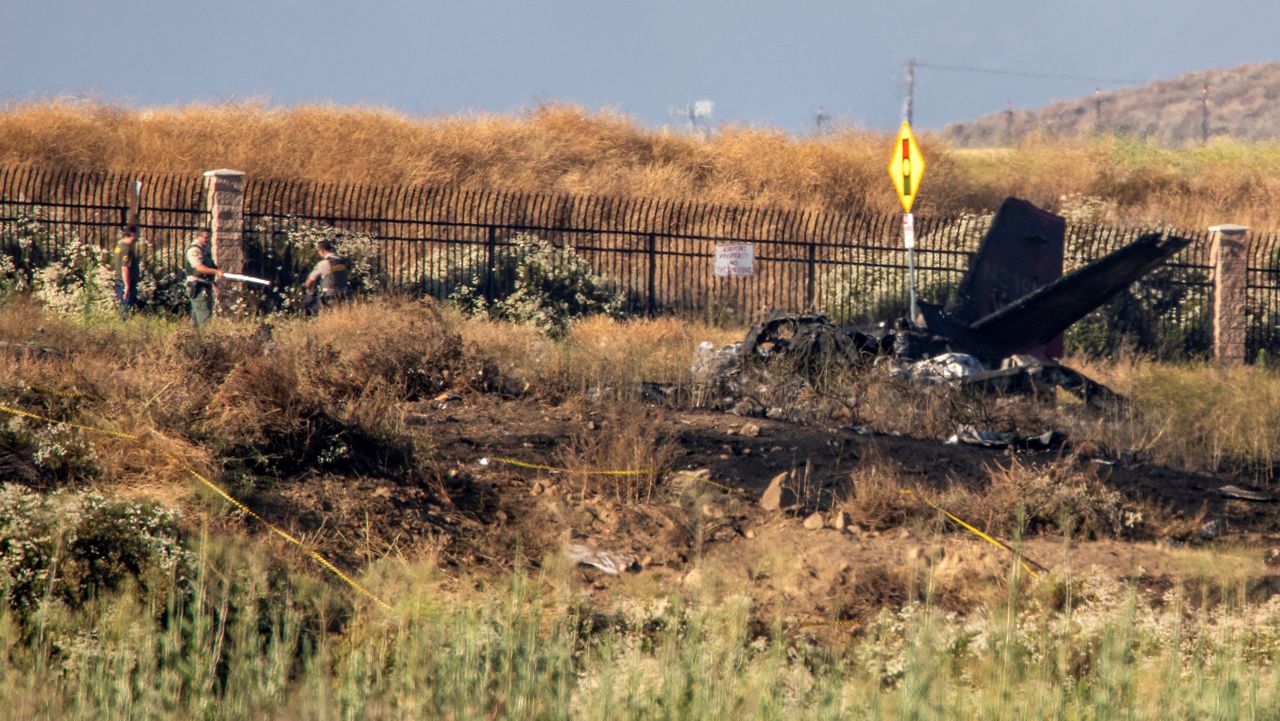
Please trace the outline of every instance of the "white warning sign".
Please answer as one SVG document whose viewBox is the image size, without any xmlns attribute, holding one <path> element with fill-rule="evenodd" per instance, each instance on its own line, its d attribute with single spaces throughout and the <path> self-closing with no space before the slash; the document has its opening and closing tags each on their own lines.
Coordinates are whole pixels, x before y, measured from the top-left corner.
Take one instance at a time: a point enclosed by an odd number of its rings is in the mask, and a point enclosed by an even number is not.
<svg viewBox="0 0 1280 721">
<path fill-rule="evenodd" d="M 753 243 L 720 243 L 715 246 L 714 267 L 714 277 L 749 277 L 753 275 L 754 256 Z"/>
</svg>

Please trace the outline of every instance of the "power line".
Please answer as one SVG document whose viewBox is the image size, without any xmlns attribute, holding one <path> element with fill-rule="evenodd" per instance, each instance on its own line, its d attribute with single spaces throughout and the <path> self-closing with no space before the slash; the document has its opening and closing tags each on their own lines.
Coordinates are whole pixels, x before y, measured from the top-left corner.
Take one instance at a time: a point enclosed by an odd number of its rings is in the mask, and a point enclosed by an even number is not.
<svg viewBox="0 0 1280 721">
<path fill-rule="evenodd" d="M 909 65 L 937 70 L 960 72 L 969 72 L 996 75 L 1014 76 L 1041 79 L 1060 79 L 1113 84 L 1137 84 L 1142 81 L 1130 79 L 1101 78 L 1097 77 L 1066 74 L 1030 72 L 968 66 L 944 65 L 915 61 L 911 61 Z"/>
</svg>

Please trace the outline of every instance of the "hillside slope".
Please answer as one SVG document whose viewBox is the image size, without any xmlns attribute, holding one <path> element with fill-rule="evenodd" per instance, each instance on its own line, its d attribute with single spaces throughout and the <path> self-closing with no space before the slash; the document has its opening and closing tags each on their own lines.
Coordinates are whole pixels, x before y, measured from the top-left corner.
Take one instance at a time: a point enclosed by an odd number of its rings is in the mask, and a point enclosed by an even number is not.
<svg viewBox="0 0 1280 721">
<path fill-rule="evenodd" d="M 214 105 L 139 109 L 91 103 L 55 100 L 0 105 L 0 169 L 32 167 L 48 172 L 170 173 L 194 177 L 212 168 L 234 168 L 260 178 L 390 186 L 456 187 L 494 191 L 664 199 L 731 206 L 838 212 L 901 212 L 885 168 L 893 139 L 887 134 L 849 129 L 822 136 L 792 136 L 771 128 L 721 127 L 707 137 L 648 128 L 618 113 L 551 104 L 510 115 L 410 116 L 383 109 L 329 106 Z M 1215 142 L 1206 147 L 1176 148 L 1109 134 L 1083 139 L 1044 140 L 1031 136 L 1013 152 L 966 152 L 931 131 L 919 137 L 929 168 L 915 211 L 923 215 L 992 211 L 1010 194 L 1081 220 L 1118 224 L 1170 224 L 1191 229 L 1225 221 L 1245 224 L 1260 233 L 1280 227 L 1280 143 Z M 1079 217 L 1081 203 L 1091 209 L 1088 217 Z"/>
<path fill-rule="evenodd" d="M 943 134 L 952 144 L 963 147 L 988 147 L 1015 144 L 1036 133 L 1055 138 L 1079 138 L 1099 134 L 1134 136 L 1168 145 L 1184 145 L 1222 138 L 1245 142 L 1269 140 L 1280 136 L 1280 61 L 1190 73 L 1171 80 L 1153 82 L 1141 87 L 1097 92 L 1093 95 L 1056 103 L 1034 110 L 1016 109 L 989 114 L 967 123 L 954 123 L 945 127 Z"/>
</svg>

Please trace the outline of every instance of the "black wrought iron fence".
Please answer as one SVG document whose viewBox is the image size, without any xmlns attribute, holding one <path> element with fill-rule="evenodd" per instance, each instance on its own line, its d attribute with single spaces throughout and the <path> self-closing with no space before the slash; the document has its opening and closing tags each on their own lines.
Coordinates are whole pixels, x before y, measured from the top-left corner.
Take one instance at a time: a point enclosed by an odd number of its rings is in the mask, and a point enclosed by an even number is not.
<svg viewBox="0 0 1280 721">
<path fill-rule="evenodd" d="M 1262 359 L 1271 364 L 1280 361 L 1276 356 L 1280 349 L 1280 234 L 1255 235 L 1251 240 L 1247 265 L 1246 302 L 1246 347 L 1249 359 Z"/>
<path fill-rule="evenodd" d="M 340 231 L 363 244 L 377 287 L 448 298 L 467 285 L 489 294 L 499 291 L 495 273 L 528 235 L 571 251 L 624 290 L 629 312 L 696 314 L 723 320 L 749 321 L 773 310 L 815 309 L 850 323 L 901 315 L 907 309 L 907 256 L 901 242 L 900 216 L 733 207 L 664 200 L 503 193 L 457 189 L 393 188 L 249 179 L 245 182 L 244 221 L 250 272 L 270 278 L 281 288 L 296 288 L 315 255 L 306 239 L 319 228 Z M 77 234 L 103 248 L 111 246 L 120 224 L 135 214 L 145 242 L 161 263 L 178 267 L 191 231 L 208 223 L 203 177 L 47 174 L 32 170 L 0 170 L 0 242 L 12 246 L 14 224 L 22 218 L 58 232 Z M 1202 355 L 1210 350 L 1212 283 L 1207 233 L 1191 232 L 1192 246 L 1073 329 L 1074 346 L 1106 353 L 1126 343 L 1167 356 Z M 958 283 L 992 218 L 988 214 L 917 218 L 917 285 L 921 299 L 941 303 Z M 1249 266 L 1249 350 L 1251 357 L 1269 350 L 1280 336 L 1280 279 L 1277 275 L 1277 236 L 1253 238 Z M 1068 223 L 1064 261 L 1069 270 L 1134 241 L 1145 229 Z M 717 245 L 750 242 L 755 253 L 751 277 L 718 277 L 714 272 Z"/>
<path fill-rule="evenodd" d="M 131 222 L 139 227 L 141 241 L 166 263 L 180 264 L 182 251 L 195 229 L 208 226 L 208 211 L 204 208 L 204 178 L 166 175 L 103 173 L 48 173 L 27 169 L 0 169 L 0 222 L 10 225 L 21 220 L 29 220 L 53 232 L 41 234 L 39 242 L 49 243 L 60 237 L 72 236 L 105 250 L 113 247 L 122 227 Z M 11 243 L 16 237 L 11 231 L 3 236 Z"/>
</svg>

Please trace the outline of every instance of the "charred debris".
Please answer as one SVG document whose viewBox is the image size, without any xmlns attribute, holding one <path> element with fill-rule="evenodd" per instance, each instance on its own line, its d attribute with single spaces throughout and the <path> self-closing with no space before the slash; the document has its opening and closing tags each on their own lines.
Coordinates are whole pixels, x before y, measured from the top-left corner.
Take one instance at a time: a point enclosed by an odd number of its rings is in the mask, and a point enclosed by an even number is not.
<svg viewBox="0 0 1280 721">
<path fill-rule="evenodd" d="M 743 341 L 719 348 L 704 343 L 693 370 L 707 405 L 741 413 L 779 412 L 742 403 L 748 387 L 759 387 L 760 376 L 750 371 L 768 368 L 770 385 L 806 385 L 834 368 L 862 366 L 871 363 L 890 365 L 895 376 L 917 383 L 953 383 L 980 393 L 1046 395 L 1061 387 L 1097 409 L 1113 409 L 1124 403 L 1122 397 L 1054 359 L 1063 353 L 1062 334 L 1066 329 L 1184 248 L 1189 240 L 1160 233 L 1145 234 L 1131 244 L 1063 276 L 1065 219 L 1019 199 L 1009 197 L 1001 206 L 959 286 L 944 305 L 919 303 L 916 319 L 897 318 L 867 326 L 836 326 L 820 313 L 778 313 L 752 327 Z"/>
</svg>

